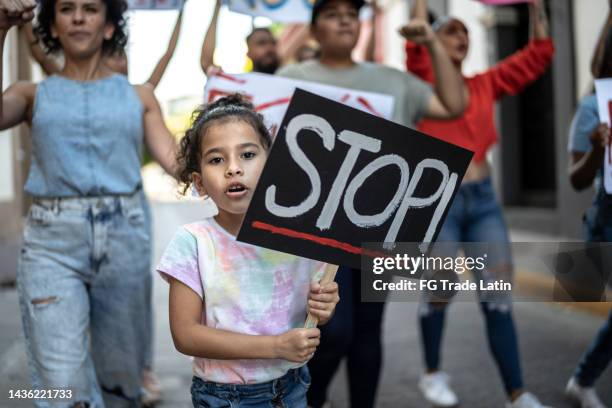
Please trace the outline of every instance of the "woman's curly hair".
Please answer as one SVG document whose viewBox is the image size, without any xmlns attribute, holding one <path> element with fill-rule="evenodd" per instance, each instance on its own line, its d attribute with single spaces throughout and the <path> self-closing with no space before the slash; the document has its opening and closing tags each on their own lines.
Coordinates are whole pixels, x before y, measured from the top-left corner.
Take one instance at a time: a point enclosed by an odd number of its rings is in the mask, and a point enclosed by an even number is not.
<svg viewBox="0 0 612 408">
<path fill-rule="evenodd" d="M 124 14 L 128 7 L 126 0 L 101 0 L 106 6 L 106 21 L 112 23 L 115 28 L 113 36 L 110 40 L 104 40 L 102 47 L 105 54 L 112 54 L 125 48 L 127 41 L 127 21 Z M 40 0 L 37 22 L 34 28 L 35 33 L 42 43 L 46 53 L 54 53 L 62 49 L 62 47 L 58 39 L 54 38 L 51 31 L 51 27 L 55 20 L 55 7 L 57 0 Z"/>
<path fill-rule="evenodd" d="M 231 94 L 212 103 L 201 106 L 193 112 L 191 119 L 192 124 L 180 141 L 179 152 L 177 157 L 178 165 L 178 179 L 183 185 L 182 193 L 185 194 L 189 187 L 193 183 L 192 172 L 200 173 L 202 139 L 213 124 L 220 124 L 232 121 L 241 121 L 251 126 L 257 133 L 264 148 L 269 149 L 272 143 L 272 137 L 264 122 L 263 116 L 255 111 L 252 103 L 244 96 L 240 94 Z"/>
</svg>

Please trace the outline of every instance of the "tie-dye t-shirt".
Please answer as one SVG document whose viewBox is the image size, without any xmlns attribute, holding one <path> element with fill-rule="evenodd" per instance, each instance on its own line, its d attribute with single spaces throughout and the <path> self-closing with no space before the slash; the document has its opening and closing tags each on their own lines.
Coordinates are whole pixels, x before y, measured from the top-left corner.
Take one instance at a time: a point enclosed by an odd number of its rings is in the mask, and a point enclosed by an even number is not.
<svg viewBox="0 0 612 408">
<path fill-rule="evenodd" d="M 207 326 L 239 333 L 255 335 L 278 335 L 294 328 L 303 327 L 305 321 L 308 294 L 311 281 L 321 279 L 325 267 L 323 263 L 239 242 L 211 218 L 203 221 L 185 225 L 179 229 L 165 251 L 157 269 L 164 278 L 170 276 L 180 281 L 192 289 L 203 299 L 204 307 L 202 322 Z M 194 374 L 206 381 L 230 384 L 249 384 L 269 381 L 283 376 L 288 370 L 302 365 L 279 359 L 222 360 L 194 358 L 193 365 Z"/>
</svg>

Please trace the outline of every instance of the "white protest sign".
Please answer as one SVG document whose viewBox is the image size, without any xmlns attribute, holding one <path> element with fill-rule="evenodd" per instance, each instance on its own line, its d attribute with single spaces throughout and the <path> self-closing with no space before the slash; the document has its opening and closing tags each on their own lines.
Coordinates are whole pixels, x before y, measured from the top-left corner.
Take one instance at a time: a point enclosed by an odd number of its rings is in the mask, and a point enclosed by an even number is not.
<svg viewBox="0 0 612 408">
<path fill-rule="evenodd" d="M 136 10 L 136 9 L 147 10 L 159 10 L 180 9 L 183 4 L 183 0 L 128 0 L 129 9 Z"/>
<path fill-rule="evenodd" d="M 231 11 L 256 17 L 259 16 L 267 17 L 273 21 L 281 23 L 309 23 L 311 19 L 312 9 L 314 0 L 224 0 Z M 361 21 L 371 18 L 371 9 L 368 7 L 363 7 L 360 16 Z"/>
<path fill-rule="evenodd" d="M 225 4 L 228 4 L 230 10 L 239 13 L 254 16 L 262 16 L 267 17 L 274 21 L 284 23 L 288 23 L 309 22 L 312 10 L 313 0 L 225 0 Z"/>
<path fill-rule="evenodd" d="M 607 123 L 609 127 L 611 127 L 612 109 L 612 79 L 595 80 L 595 84 L 600 122 Z M 605 149 L 604 164 L 604 186 L 605 190 L 608 194 L 612 194 L 612 150 L 609 142 Z"/>
<path fill-rule="evenodd" d="M 235 74 L 220 73 L 209 78 L 206 85 L 204 94 L 205 102 L 209 103 L 217 99 L 232 93 L 242 93 L 252 102 L 256 110 L 264 116 L 267 126 L 271 131 L 274 136 L 281 123 L 295 89 L 300 88 L 310 92 L 339 102 L 386 119 L 391 120 L 394 106 L 394 98 L 388 95 L 348 89 L 306 81 L 285 78 L 261 73 Z"/>
</svg>

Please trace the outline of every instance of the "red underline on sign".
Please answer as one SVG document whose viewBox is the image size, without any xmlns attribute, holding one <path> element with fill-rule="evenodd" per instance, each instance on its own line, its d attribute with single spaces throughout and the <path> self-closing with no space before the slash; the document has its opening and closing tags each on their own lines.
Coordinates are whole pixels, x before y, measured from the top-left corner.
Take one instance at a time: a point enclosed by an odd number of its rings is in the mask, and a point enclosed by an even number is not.
<svg viewBox="0 0 612 408">
<path fill-rule="evenodd" d="M 223 78 L 227 80 L 241 84 L 245 84 L 246 82 L 246 80 L 237 78 L 223 72 L 219 72 L 215 74 L 217 75 L 216 76 Z"/>
<path fill-rule="evenodd" d="M 360 96 L 360 97 L 357 98 L 358 102 L 360 103 L 368 110 L 373 114 L 377 116 L 382 117 L 372 106 L 366 99 Z"/>
<path fill-rule="evenodd" d="M 267 231 L 271 233 L 293 238 L 314 242 L 321 245 L 341 250 L 352 254 L 369 256 L 374 257 L 380 256 L 385 257 L 389 256 L 389 254 L 370 250 L 354 246 L 348 243 L 342 242 L 334 239 L 321 237 L 311 234 L 298 231 L 283 227 L 279 227 L 259 221 L 253 221 L 251 225 L 256 229 Z"/>
</svg>

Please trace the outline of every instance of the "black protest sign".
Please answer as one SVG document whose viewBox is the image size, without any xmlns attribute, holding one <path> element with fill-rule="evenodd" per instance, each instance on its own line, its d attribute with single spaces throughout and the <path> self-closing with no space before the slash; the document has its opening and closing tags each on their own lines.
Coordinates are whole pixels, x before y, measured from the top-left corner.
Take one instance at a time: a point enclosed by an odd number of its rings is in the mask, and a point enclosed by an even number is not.
<svg viewBox="0 0 612 408">
<path fill-rule="evenodd" d="M 298 89 L 294 94 L 271 150 L 238 236 L 238 240 L 260 246 L 334 264 L 360 268 L 363 242 L 430 242 L 434 241 L 471 158 L 472 152 L 405 127 L 308 92 Z"/>
</svg>

